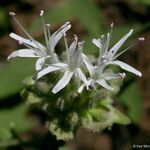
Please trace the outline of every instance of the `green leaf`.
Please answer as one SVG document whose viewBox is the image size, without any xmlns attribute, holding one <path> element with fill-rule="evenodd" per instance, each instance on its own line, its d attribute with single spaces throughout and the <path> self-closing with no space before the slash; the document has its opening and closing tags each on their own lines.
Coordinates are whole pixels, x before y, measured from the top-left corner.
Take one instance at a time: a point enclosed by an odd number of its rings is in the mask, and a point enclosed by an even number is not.
<svg viewBox="0 0 150 150">
<path fill-rule="evenodd" d="M 4 67 L 0 69 L 0 99 L 2 99 L 6 97 L 8 97 L 20 91 L 23 87 L 22 81 L 28 76 L 30 75 L 34 75 L 34 60 L 28 59 L 16 59 L 3 66 Z"/>
<path fill-rule="evenodd" d="M 60 146 L 59 150 L 70 150 L 65 146 L 61 147 Z"/>
<path fill-rule="evenodd" d="M 142 101 L 141 92 L 139 88 L 137 87 L 136 83 L 132 83 L 131 85 L 127 87 L 123 93 L 119 96 L 119 101 L 124 105 L 127 110 L 127 113 L 128 115 L 134 123 L 137 123 L 140 119 L 142 112 Z"/>
<path fill-rule="evenodd" d="M 114 108 L 113 109 L 114 117 L 113 122 L 116 123 L 124 125 L 129 124 L 131 122 L 129 118 L 125 115 L 119 111 Z"/>
<path fill-rule="evenodd" d="M 26 106 L 25 104 L 21 104 L 14 108 L 13 109 L 5 110 L 0 111 L 0 121 L 1 119 L 0 124 L 0 139 L 9 139 L 11 137 L 10 128 L 10 124 L 15 124 L 15 129 L 18 131 L 22 131 L 28 129 L 30 126 L 29 122 L 26 117 Z"/>
<path fill-rule="evenodd" d="M 150 1 L 148 0 L 133 0 L 134 3 L 137 3 L 146 5 L 150 5 Z"/>
</svg>

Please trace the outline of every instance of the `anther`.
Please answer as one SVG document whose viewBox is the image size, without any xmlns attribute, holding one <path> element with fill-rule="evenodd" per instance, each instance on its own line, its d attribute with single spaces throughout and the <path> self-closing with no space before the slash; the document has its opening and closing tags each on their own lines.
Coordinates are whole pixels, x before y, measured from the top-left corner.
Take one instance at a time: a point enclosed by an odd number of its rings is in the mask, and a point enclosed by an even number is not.
<svg viewBox="0 0 150 150">
<path fill-rule="evenodd" d="M 50 27 L 50 24 L 46 24 L 46 27 Z"/>
<path fill-rule="evenodd" d="M 119 73 L 122 79 L 123 78 L 127 75 L 124 73 Z"/>
<path fill-rule="evenodd" d="M 143 37 L 139 37 L 139 41 L 144 41 L 146 39 Z"/>
<path fill-rule="evenodd" d="M 15 16 L 16 14 L 13 12 L 9 12 L 10 17 L 11 16 Z"/>
<path fill-rule="evenodd" d="M 111 29 L 114 25 L 114 24 L 112 21 L 111 25 Z"/>
<path fill-rule="evenodd" d="M 41 10 L 40 12 L 40 16 L 43 16 L 44 12 L 44 10 Z"/>
</svg>

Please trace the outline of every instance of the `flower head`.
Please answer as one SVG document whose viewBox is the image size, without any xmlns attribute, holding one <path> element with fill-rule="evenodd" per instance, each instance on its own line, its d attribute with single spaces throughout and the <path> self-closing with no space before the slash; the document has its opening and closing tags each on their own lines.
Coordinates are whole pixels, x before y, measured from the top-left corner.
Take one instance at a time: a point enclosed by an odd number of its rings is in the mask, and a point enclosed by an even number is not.
<svg viewBox="0 0 150 150">
<path fill-rule="evenodd" d="M 98 66 L 106 66 L 110 64 L 116 65 L 122 68 L 123 69 L 135 74 L 139 76 L 143 75 L 140 73 L 142 72 L 140 72 L 134 68 L 127 64 L 121 61 L 117 60 L 114 60 L 117 58 L 126 51 L 132 46 L 134 45 L 132 45 L 119 53 L 118 52 L 118 51 L 127 39 L 132 35 L 133 31 L 133 29 L 132 29 L 124 36 L 109 50 L 109 46 L 112 35 L 112 27 L 114 26 L 111 26 L 111 32 L 107 34 L 107 36 L 102 35 L 99 39 L 93 39 L 93 41 L 92 41 L 100 50 L 100 52 L 98 62 Z"/>
<path fill-rule="evenodd" d="M 133 29 L 132 29 L 122 38 L 109 50 L 110 40 L 111 42 L 113 24 L 111 24 L 111 29 L 110 33 L 107 34 L 107 36 L 103 35 L 98 39 L 93 39 L 92 41 L 99 49 L 99 55 L 97 63 L 95 66 L 91 63 L 86 55 L 82 54 L 83 61 L 89 71 L 90 77 L 88 80 L 88 86 L 96 87 L 95 86 L 96 83 L 105 88 L 108 90 L 113 90 L 113 88 L 106 82 L 114 79 L 123 78 L 125 77 L 125 73 L 117 73 L 108 72 L 106 71 L 106 67 L 111 64 L 114 65 L 116 65 L 122 68 L 123 69 L 140 76 L 142 75 L 140 71 L 139 71 L 127 64 L 121 61 L 117 60 L 114 60 L 117 58 L 126 51 L 133 46 L 134 45 L 132 45 L 119 53 L 117 53 L 120 48 L 128 38 L 132 35 Z M 80 88 L 78 90 L 79 93 L 81 93 L 85 85 L 83 83 Z M 142 41 L 145 39 L 142 37 L 138 40 Z"/>
<path fill-rule="evenodd" d="M 31 57 L 38 58 L 36 62 L 36 66 L 37 74 L 36 78 L 37 80 L 42 77 L 46 75 L 55 71 L 60 71 L 64 73 L 62 77 L 54 87 L 52 90 L 53 94 L 58 92 L 68 85 L 74 75 L 75 76 L 84 83 L 81 86 L 78 90 L 80 94 L 85 86 L 89 90 L 89 86 L 95 88 L 97 84 L 109 90 L 112 90 L 112 87 L 107 82 L 111 80 L 125 77 L 125 73 L 114 73 L 111 71 L 107 71 L 106 68 L 109 65 L 116 65 L 124 69 L 139 76 L 143 75 L 139 71 L 127 64 L 123 62 L 116 59 L 133 45 L 122 51 L 118 53 L 118 51 L 124 43 L 133 33 L 133 28 L 124 36 L 110 49 L 109 48 L 110 43 L 112 36 L 113 23 L 111 26 L 111 31 L 107 35 L 103 35 L 98 39 L 93 39 L 92 41 L 99 49 L 99 55 L 96 66 L 90 62 L 88 58 L 83 52 L 83 48 L 84 42 L 78 42 L 78 37 L 74 34 L 74 40 L 69 47 L 67 43 L 66 33 L 71 27 L 70 23 L 68 22 L 61 26 L 57 31 L 52 34 L 50 32 L 50 24 L 45 24 L 43 16 L 45 11 L 41 10 L 40 15 L 43 27 L 45 39 L 45 46 L 33 39 L 33 38 L 24 28 L 20 23 L 13 12 L 10 12 L 10 14 L 14 19 L 19 26 L 24 32 L 28 38 L 24 38 L 14 33 L 10 33 L 10 37 L 16 40 L 21 44 L 26 46 L 27 48 L 18 50 L 13 52 L 8 56 L 8 60 L 12 58 L 19 57 Z M 55 49 L 56 45 L 63 36 L 66 49 L 67 59 L 65 63 L 60 61 L 55 53 Z M 86 66 L 88 71 L 91 76 L 87 79 L 84 73 L 81 68 L 82 64 Z M 144 40 L 143 36 L 142 38 L 139 38 L 140 42 Z"/>
<path fill-rule="evenodd" d="M 96 65 L 95 67 L 89 60 L 86 55 L 82 54 L 84 64 L 85 64 L 89 72 L 90 76 L 88 79 L 87 85 L 93 88 L 96 88 L 96 84 L 97 84 L 104 88 L 108 90 L 113 90 L 113 88 L 106 82 L 116 79 L 123 78 L 125 77 L 125 73 L 114 73 L 111 71 L 104 70 L 104 66 L 101 65 L 101 66 Z M 80 93 L 82 92 L 85 86 L 85 84 L 83 84 L 79 87 L 78 92 Z"/>
<path fill-rule="evenodd" d="M 14 19 L 19 26 L 24 32 L 28 37 L 29 39 L 24 38 L 14 33 L 10 33 L 10 37 L 16 40 L 21 44 L 25 45 L 28 48 L 24 49 L 20 49 L 11 53 L 8 57 L 8 60 L 15 57 L 34 57 L 38 58 L 37 62 L 36 63 L 36 70 L 41 70 L 44 63 L 47 58 L 51 59 L 50 63 L 51 62 L 57 62 L 59 61 L 56 54 L 54 50 L 56 45 L 58 42 L 63 36 L 71 27 L 70 23 L 68 22 L 67 22 L 63 25 L 55 32 L 51 35 L 50 34 L 50 25 L 46 24 L 45 23 L 43 17 L 44 12 L 45 11 L 41 10 L 40 14 L 42 22 L 45 38 L 45 40 L 46 46 L 44 46 L 37 41 L 33 39 L 34 38 L 30 35 L 28 33 L 20 23 L 16 17 L 15 18 L 15 13 L 11 12 L 10 13 L 10 14 Z"/>
<path fill-rule="evenodd" d="M 93 64 L 83 52 L 84 41 L 79 42 L 78 37 L 74 34 L 74 39 L 70 45 L 68 46 L 66 35 L 71 26 L 69 22 L 67 22 L 51 35 L 50 32 L 50 24 L 45 24 L 43 17 L 45 11 L 41 10 L 40 14 L 44 31 L 45 39 L 45 46 L 32 38 L 26 31 L 15 17 L 15 13 L 11 12 L 10 14 L 28 37 L 27 39 L 13 33 L 9 35 L 20 43 L 24 45 L 28 48 L 18 50 L 11 53 L 8 59 L 18 57 L 33 57 L 38 58 L 36 64 L 36 79 L 31 77 L 25 80 L 23 84 L 26 84 L 25 88 L 22 94 L 29 104 L 36 106 L 46 112 L 49 116 L 47 122 L 49 130 L 53 134 L 57 136 L 57 139 L 61 139 L 65 140 L 73 137 L 79 127 L 89 128 L 90 130 L 99 131 L 107 127 L 111 127 L 113 123 L 126 124 L 130 123 L 129 119 L 121 113 L 116 110 L 112 104 L 112 100 L 109 93 L 114 87 L 111 81 L 115 79 L 125 78 L 125 73 L 114 73 L 112 68 L 107 66 L 111 64 L 119 66 L 123 69 L 133 73 L 139 76 L 141 76 L 140 72 L 134 68 L 123 62 L 116 59 L 130 47 L 118 53 L 118 51 L 126 40 L 129 38 L 133 31 L 132 29 L 109 50 L 110 41 L 112 36 L 112 31 L 113 23 L 111 26 L 111 31 L 106 35 L 108 36 L 103 35 L 98 39 L 93 39 L 93 43 L 99 48 L 99 56 Z M 55 46 L 62 37 L 64 38 L 67 58 L 64 60 L 61 56 L 58 58 L 55 52 Z M 49 94 L 49 86 L 53 88 L 51 92 L 58 95 Z M 59 81 L 54 85 L 53 79 Z M 140 42 L 144 40 L 144 38 L 139 38 Z M 64 89 L 67 85 L 67 87 L 63 92 L 59 92 Z M 88 89 L 82 92 L 85 87 Z M 120 85 L 117 84 L 117 90 Z M 101 88 L 107 89 L 107 91 L 102 89 Z M 45 79 L 41 77 L 46 76 Z M 76 89 L 78 89 L 78 94 L 76 90 Z M 55 74 L 51 73 L 55 72 Z"/>
<path fill-rule="evenodd" d="M 69 48 L 66 39 L 65 35 L 64 37 L 67 53 L 67 63 L 55 63 L 40 71 L 37 75 L 37 79 L 38 79 L 45 75 L 54 71 L 58 71 L 59 70 L 65 72 L 63 76 L 58 82 L 53 89 L 52 92 L 55 93 L 59 92 L 62 89 L 69 83 L 73 75 L 74 75 L 84 82 L 88 89 L 88 86 L 87 81 L 85 75 L 81 69 L 80 70 L 80 66 L 82 63 L 82 57 L 83 43 L 85 42 L 78 42 L 78 39 L 76 35 L 75 34 L 74 40 L 70 46 Z"/>
</svg>

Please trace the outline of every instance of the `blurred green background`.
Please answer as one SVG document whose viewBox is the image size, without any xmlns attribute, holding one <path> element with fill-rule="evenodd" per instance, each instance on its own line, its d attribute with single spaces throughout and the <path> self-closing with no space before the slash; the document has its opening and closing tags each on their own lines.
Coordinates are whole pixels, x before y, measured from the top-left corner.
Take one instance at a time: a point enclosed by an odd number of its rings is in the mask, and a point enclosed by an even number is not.
<svg viewBox="0 0 150 150">
<path fill-rule="evenodd" d="M 22 82 L 24 78 L 31 75 L 35 72 L 34 67 L 35 60 L 27 59 L 17 59 L 7 63 L 7 56 L 14 50 L 19 48 L 18 43 L 9 37 L 9 32 L 15 32 L 20 35 L 25 36 L 19 28 L 8 15 L 9 11 L 14 11 L 17 15 L 18 18 L 26 29 L 37 39 L 42 41 L 43 35 L 42 28 L 39 16 L 40 9 L 45 9 L 45 15 L 44 15 L 46 22 L 51 24 L 51 30 L 54 31 L 62 24 L 67 21 L 70 21 L 72 25 L 72 29 L 68 34 L 68 39 L 72 40 L 72 32 L 78 35 L 80 40 L 86 40 L 84 52 L 88 54 L 92 54 L 97 55 L 98 51 L 92 44 L 92 39 L 96 38 L 110 30 L 110 23 L 114 22 L 114 30 L 111 45 L 112 45 L 120 38 L 132 28 L 135 30 L 133 35 L 124 46 L 128 46 L 142 36 L 146 38 L 144 42 L 137 42 L 134 47 L 124 54 L 120 59 L 130 64 L 141 71 L 143 75 L 140 79 L 128 73 L 120 92 L 114 98 L 114 104 L 131 118 L 132 124 L 125 126 L 114 125 L 110 131 L 108 129 L 101 134 L 96 134 L 89 133 L 86 129 L 82 129 L 77 134 L 74 140 L 65 143 L 74 150 L 131 150 L 133 144 L 150 144 L 150 77 L 150 29 L 150 0 L 42 0 L 44 1 L 38 0 L 1 0 L 0 3 L 0 150 L 13 149 L 17 150 L 24 149 L 24 146 L 17 147 L 13 146 L 18 144 L 18 136 L 24 138 L 32 132 L 29 128 L 30 124 L 28 118 L 25 102 L 21 98 L 20 93 L 24 86 Z M 63 47 L 61 41 L 56 51 Z"/>
</svg>

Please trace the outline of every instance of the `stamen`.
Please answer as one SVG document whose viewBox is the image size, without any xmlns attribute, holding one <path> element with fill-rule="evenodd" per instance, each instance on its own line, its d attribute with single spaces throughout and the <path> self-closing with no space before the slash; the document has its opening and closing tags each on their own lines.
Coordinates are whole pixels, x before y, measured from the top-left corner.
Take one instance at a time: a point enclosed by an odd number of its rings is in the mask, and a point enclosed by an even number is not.
<svg viewBox="0 0 150 150">
<path fill-rule="evenodd" d="M 112 36 L 113 29 L 114 23 L 112 22 L 110 27 L 111 27 L 110 31 L 109 35 L 110 33 L 109 40 L 110 40 Z"/>
<path fill-rule="evenodd" d="M 107 38 L 109 38 L 110 34 L 111 33 L 107 33 Z"/>
<path fill-rule="evenodd" d="M 107 33 L 107 37 L 104 47 L 104 54 L 106 54 L 109 48 L 111 38 L 111 34 L 109 33 Z"/>
<path fill-rule="evenodd" d="M 106 40 L 105 43 L 104 43 L 105 45 L 102 47 L 104 50 L 102 52 L 104 52 L 102 53 L 104 55 L 106 56 L 108 54 L 109 45 L 110 45 L 111 39 L 112 38 L 112 32 L 113 32 L 113 23 L 111 25 L 110 33 L 107 33 L 107 37 L 106 37 Z M 104 54 L 103 53 L 104 53 Z"/>
<path fill-rule="evenodd" d="M 127 75 L 124 73 L 120 73 L 118 74 L 122 77 L 120 78 L 123 78 Z"/>
<path fill-rule="evenodd" d="M 118 57 L 131 48 L 138 43 L 137 42 L 137 41 L 135 42 L 127 48 L 122 51 L 116 55 L 113 59 L 113 60 L 117 58 Z M 139 37 L 138 41 L 139 39 L 139 41 L 144 41 L 146 39 L 143 37 Z M 130 30 L 130 31 L 132 35 L 133 29 Z"/>
<path fill-rule="evenodd" d="M 50 24 L 46 24 L 45 26 L 46 26 L 48 36 L 48 40 L 50 40 L 50 34 L 51 36 L 50 31 Z"/>
<path fill-rule="evenodd" d="M 70 64 L 70 60 L 69 49 L 66 36 L 66 33 L 62 33 L 64 38 L 64 41 L 67 53 L 68 64 Z"/>
<path fill-rule="evenodd" d="M 103 54 L 102 59 L 106 58 L 106 55 L 104 55 Z"/>
<path fill-rule="evenodd" d="M 50 24 L 46 24 L 46 26 L 50 28 Z"/>
<path fill-rule="evenodd" d="M 105 36 L 106 35 L 101 35 L 101 38 L 104 38 Z"/>
<path fill-rule="evenodd" d="M 139 37 L 138 41 L 139 40 L 140 41 L 144 41 L 146 39 L 143 37 Z"/>
<path fill-rule="evenodd" d="M 41 10 L 40 12 L 40 16 L 43 16 L 44 12 L 44 10 Z"/>
<path fill-rule="evenodd" d="M 34 42 L 39 49 L 40 49 L 40 47 L 30 34 L 28 34 L 28 33 L 21 24 L 15 16 L 15 13 L 14 12 L 10 12 L 9 15 L 11 15 L 15 21 L 25 34 Z"/>
<path fill-rule="evenodd" d="M 111 29 L 114 25 L 114 24 L 112 21 L 111 25 Z"/>
<path fill-rule="evenodd" d="M 115 59 L 124 53 L 131 48 L 136 44 L 136 42 L 134 43 L 127 48 L 122 51 L 116 55 L 113 59 L 114 60 Z"/>
<path fill-rule="evenodd" d="M 46 24 L 46 26 L 45 24 L 47 32 L 48 44 L 48 48 L 51 55 L 52 55 L 52 51 L 50 47 L 50 41 L 51 37 L 50 30 L 50 24 Z"/>
<path fill-rule="evenodd" d="M 108 61 L 105 59 L 104 58 L 102 62 L 105 63 Z"/>
<path fill-rule="evenodd" d="M 10 17 L 11 16 L 15 16 L 16 14 L 13 12 L 9 12 Z"/>
<path fill-rule="evenodd" d="M 85 42 L 86 41 L 80 41 L 82 42 L 78 42 L 78 46 L 81 47 L 82 47 Z"/>
<path fill-rule="evenodd" d="M 37 48 L 32 47 L 24 43 L 22 43 L 22 44 L 30 49 L 32 49 L 39 52 Z"/>
<path fill-rule="evenodd" d="M 48 38 L 46 29 L 46 25 L 43 18 L 44 11 L 42 9 L 40 13 L 40 14 L 43 27 L 45 39 L 46 43 L 46 47 L 48 48 Z"/>
</svg>

